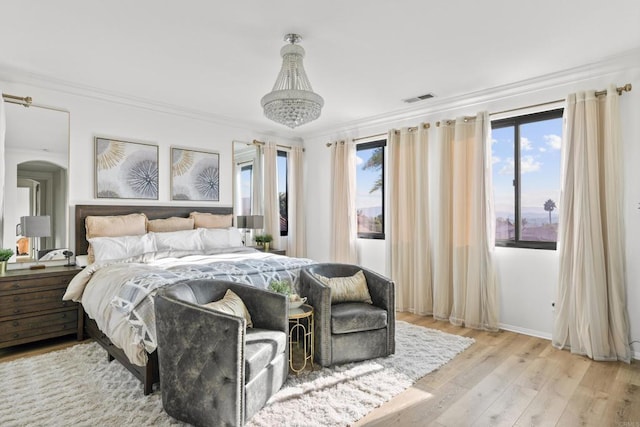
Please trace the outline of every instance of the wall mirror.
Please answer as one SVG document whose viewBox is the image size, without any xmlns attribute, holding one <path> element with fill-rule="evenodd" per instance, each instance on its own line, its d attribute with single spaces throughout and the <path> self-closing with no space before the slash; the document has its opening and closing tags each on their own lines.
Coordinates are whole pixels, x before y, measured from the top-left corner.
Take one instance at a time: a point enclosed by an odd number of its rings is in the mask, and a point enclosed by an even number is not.
<svg viewBox="0 0 640 427">
<path fill-rule="evenodd" d="M 4 168 L 5 178 L 3 236 L 2 247 L 13 249 L 16 254 L 9 262 L 30 262 L 38 258 L 42 261 L 64 259 L 62 253 L 68 246 L 68 176 L 69 154 L 69 112 L 50 107 L 33 104 L 28 108 L 18 104 L 5 103 L 6 123 Z M 49 230 L 41 237 L 28 237 L 19 225 L 22 217 L 35 217 L 49 216 Z"/>
<path fill-rule="evenodd" d="M 233 183 L 234 215 L 263 215 L 263 201 L 262 196 L 263 192 L 262 167 L 262 150 L 260 145 L 256 144 L 239 141 L 233 141 Z"/>
</svg>

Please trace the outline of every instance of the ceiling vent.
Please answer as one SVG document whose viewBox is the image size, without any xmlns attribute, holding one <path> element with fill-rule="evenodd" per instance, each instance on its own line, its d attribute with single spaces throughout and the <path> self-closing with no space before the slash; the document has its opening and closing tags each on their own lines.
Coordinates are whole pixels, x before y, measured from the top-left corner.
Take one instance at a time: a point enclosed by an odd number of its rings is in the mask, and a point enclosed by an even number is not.
<svg viewBox="0 0 640 427">
<path fill-rule="evenodd" d="M 434 97 L 436 96 L 432 93 L 428 93 L 426 94 L 410 98 L 404 99 L 403 102 L 408 103 L 414 103 L 416 102 L 426 100 Z"/>
</svg>

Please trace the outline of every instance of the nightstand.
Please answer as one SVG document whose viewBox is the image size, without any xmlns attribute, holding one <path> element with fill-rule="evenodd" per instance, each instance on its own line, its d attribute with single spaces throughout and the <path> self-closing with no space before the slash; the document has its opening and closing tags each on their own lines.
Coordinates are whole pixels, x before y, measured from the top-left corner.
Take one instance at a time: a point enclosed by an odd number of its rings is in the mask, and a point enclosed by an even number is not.
<svg viewBox="0 0 640 427">
<path fill-rule="evenodd" d="M 286 255 L 286 250 L 282 249 L 277 249 L 271 248 L 267 251 L 264 250 L 264 247 L 253 246 L 252 248 L 253 248 L 260 251 L 280 255 Z"/>
<path fill-rule="evenodd" d="M 81 269 L 77 267 L 60 267 L 56 266 L 37 270 L 10 270 L 0 277 L 0 348 L 8 347 L 49 338 L 73 334 L 77 334 L 79 340 L 83 339 L 79 321 L 80 305 L 71 301 L 63 301 L 62 298 L 70 281 Z"/>
</svg>

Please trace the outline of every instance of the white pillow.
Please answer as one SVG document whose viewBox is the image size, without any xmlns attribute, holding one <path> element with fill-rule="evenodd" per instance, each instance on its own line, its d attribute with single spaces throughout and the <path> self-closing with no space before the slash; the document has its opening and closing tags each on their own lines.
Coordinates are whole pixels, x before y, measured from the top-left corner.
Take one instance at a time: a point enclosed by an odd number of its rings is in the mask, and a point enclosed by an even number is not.
<svg viewBox="0 0 640 427">
<path fill-rule="evenodd" d="M 199 251 L 204 249 L 204 247 L 199 231 L 195 229 L 186 230 L 167 232 L 150 233 L 155 241 L 155 246 L 158 251 L 165 250 L 181 250 L 188 251 L 197 250 Z"/>
<path fill-rule="evenodd" d="M 134 256 L 141 255 L 148 252 L 155 252 L 156 250 L 154 239 L 148 234 L 134 236 L 108 237 L 99 237 L 88 239 L 94 250 L 95 262 L 101 262 L 128 258 Z"/>
<path fill-rule="evenodd" d="M 198 228 L 205 250 L 243 246 L 242 237 L 240 231 L 234 227 L 230 227 L 225 229 L 219 228 Z"/>
</svg>

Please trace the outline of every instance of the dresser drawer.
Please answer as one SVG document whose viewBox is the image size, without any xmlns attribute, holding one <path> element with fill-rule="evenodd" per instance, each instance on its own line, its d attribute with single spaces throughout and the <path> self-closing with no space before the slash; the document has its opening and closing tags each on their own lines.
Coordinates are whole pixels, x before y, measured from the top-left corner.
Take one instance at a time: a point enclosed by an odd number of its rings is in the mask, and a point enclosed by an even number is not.
<svg viewBox="0 0 640 427">
<path fill-rule="evenodd" d="M 66 288 L 73 277 L 73 275 L 64 274 L 66 275 L 59 275 L 46 277 L 22 279 L 17 278 L 0 282 L 0 294 L 10 294 L 24 292 L 28 292 L 42 288 Z"/>
<path fill-rule="evenodd" d="M 36 292 L 15 294 L 0 296 L 0 318 L 7 316 L 12 316 L 34 312 L 69 307 L 75 307 L 75 303 L 71 301 L 63 301 L 62 298 L 65 292 L 64 288 L 59 289 L 47 290 Z"/>
<path fill-rule="evenodd" d="M 0 322 L 0 342 L 4 342 L 8 341 L 36 336 L 54 332 L 68 332 L 69 334 L 76 333 L 78 310 L 74 308 L 70 310 L 65 310 L 47 314 L 32 316 L 20 316 L 10 320 Z"/>
</svg>

